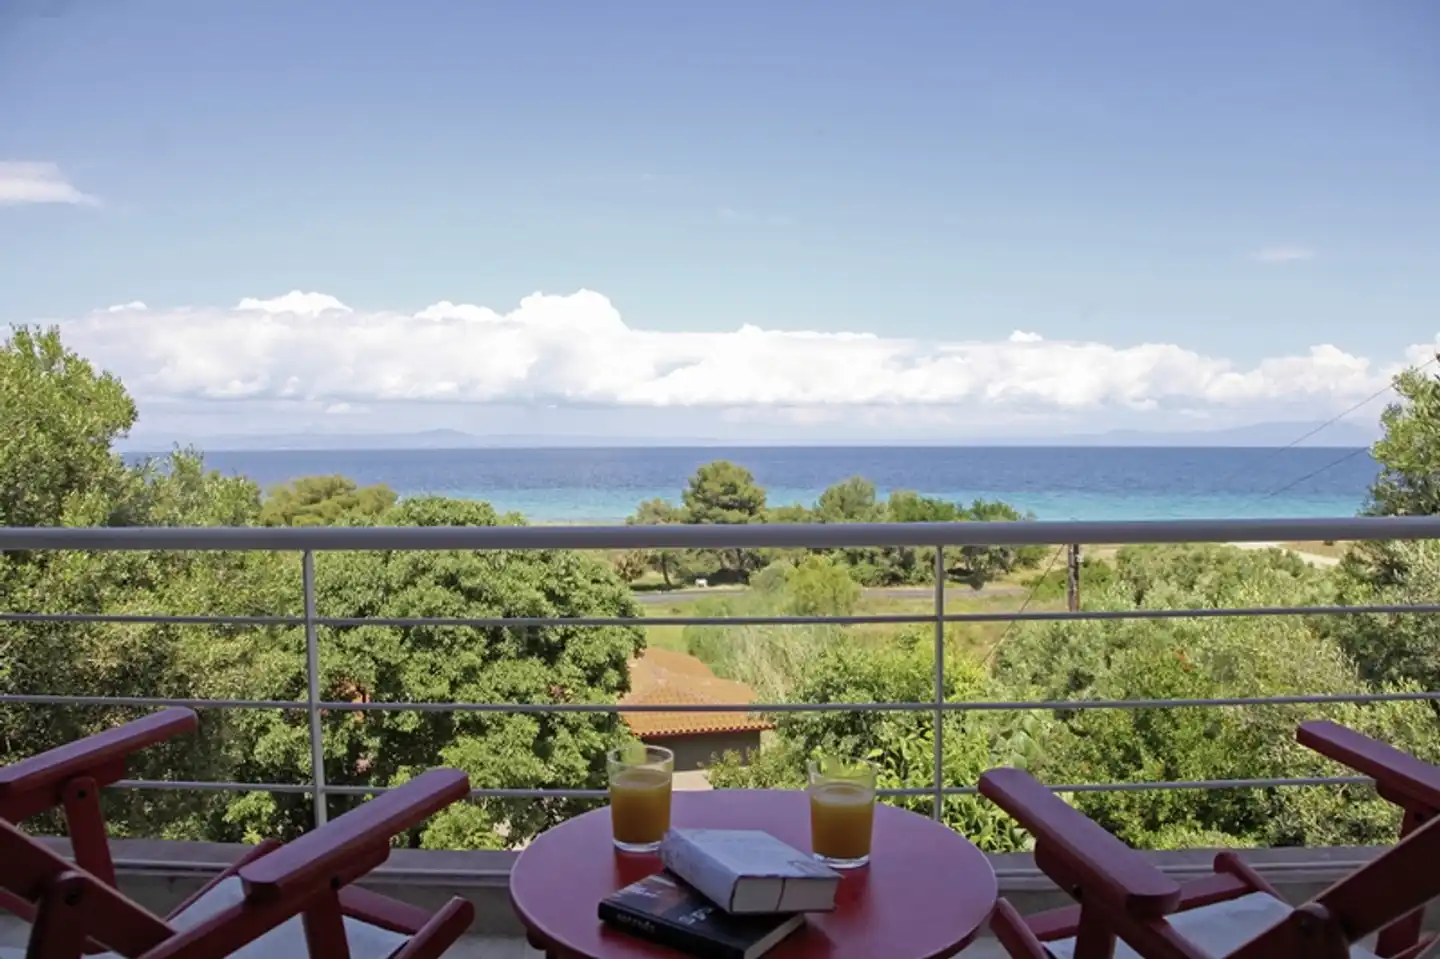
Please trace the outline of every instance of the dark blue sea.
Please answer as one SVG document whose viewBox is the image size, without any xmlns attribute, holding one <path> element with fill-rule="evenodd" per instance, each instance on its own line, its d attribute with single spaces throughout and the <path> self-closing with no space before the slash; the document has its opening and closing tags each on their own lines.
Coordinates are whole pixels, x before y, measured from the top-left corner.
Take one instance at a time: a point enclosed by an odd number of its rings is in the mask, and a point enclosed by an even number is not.
<svg viewBox="0 0 1440 959">
<path fill-rule="evenodd" d="M 221 451 L 206 455 L 212 469 L 247 475 L 266 488 L 309 474 L 343 474 L 362 484 L 386 483 L 403 496 L 430 494 L 486 500 L 502 511 L 519 511 L 535 522 L 603 522 L 623 520 L 641 500 L 660 496 L 678 501 L 688 478 L 698 466 L 715 459 L 729 459 L 748 467 L 768 492 L 770 504 L 812 503 L 826 486 L 858 473 L 874 482 L 882 495 L 898 488 L 965 502 L 978 497 L 1003 500 L 1042 519 L 1146 519 L 1345 516 L 1359 511 L 1378 468 L 1366 451 L 1329 448 L 1101 448 L 1097 447 L 841 448 L 705 448 L 581 448 L 331 451 Z"/>
</svg>

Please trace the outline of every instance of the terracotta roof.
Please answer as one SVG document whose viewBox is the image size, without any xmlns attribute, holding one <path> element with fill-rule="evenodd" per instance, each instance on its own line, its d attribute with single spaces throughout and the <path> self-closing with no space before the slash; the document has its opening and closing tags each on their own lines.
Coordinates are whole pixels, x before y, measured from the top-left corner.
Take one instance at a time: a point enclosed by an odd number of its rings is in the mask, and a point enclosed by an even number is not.
<svg viewBox="0 0 1440 959">
<path fill-rule="evenodd" d="M 753 702 L 756 694 L 746 684 L 717 677 L 704 663 L 692 656 L 668 650 L 651 648 L 630 663 L 631 690 L 620 702 L 622 709 L 620 714 L 636 735 L 643 738 L 767 730 L 774 724 L 756 715 L 743 712 L 623 712 L 623 705 L 739 705 Z"/>
</svg>

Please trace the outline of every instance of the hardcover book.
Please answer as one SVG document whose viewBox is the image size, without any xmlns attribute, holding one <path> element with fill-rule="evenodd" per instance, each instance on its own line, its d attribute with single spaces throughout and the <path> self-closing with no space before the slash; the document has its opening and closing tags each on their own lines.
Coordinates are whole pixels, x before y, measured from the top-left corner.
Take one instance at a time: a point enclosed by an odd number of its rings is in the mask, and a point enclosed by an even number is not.
<svg viewBox="0 0 1440 959">
<path fill-rule="evenodd" d="M 732 914 L 784 913 L 834 910 L 840 874 L 768 833 L 759 830 L 671 829 L 662 842 L 660 854 L 665 867 Z"/>
<path fill-rule="evenodd" d="M 662 872 L 650 876 L 618 891 L 600 902 L 598 912 L 600 920 L 628 933 L 701 959 L 759 959 L 804 924 L 802 914 L 737 916 L 729 914 L 672 874 Z"/>
</svg>

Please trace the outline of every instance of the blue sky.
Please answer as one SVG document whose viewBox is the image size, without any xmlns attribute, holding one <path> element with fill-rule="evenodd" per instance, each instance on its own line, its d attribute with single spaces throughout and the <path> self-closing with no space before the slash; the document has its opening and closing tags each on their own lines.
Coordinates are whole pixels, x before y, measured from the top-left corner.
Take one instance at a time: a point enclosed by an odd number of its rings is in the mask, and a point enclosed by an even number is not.
<svg viewBox="0 0 1440 959">
<path fill-rule="evenodd" d="M 1342 407 L 1436 334 L 1440 251 L 1440 8 L 1426 2 L 1024 3 L 450 3 L 23 0 L 0 15 L 0 162 L 10 162 L 9 203 L 0 166 L 0 322 L 82 319 L 112 304 L 146 304 L 126 338 L 76 331 L 166 416 L 217 402 L 303 404 L 306 411 L 376 409 L 386 424 L 459 425 L 494 396 L 462 382 L 422 411 L 407 393 L 325 391 L 306 370 L 290 370 L 288 392 L 249 369 L 167 383 L 162 364 L 214 364 L 202 344 L 172 355 L 157 346 L 125 353 L 125 343 L 173 330 L 179 307 L 218 311 L 298 290 L 335 297 L 359 317 L 387 311 L 412 314 L 442 300 L 511 314 L 529 294 L 603 293 L 630 331 L 730 334 L 746 323 L 765 330 L 866 334 L 932 343 L 1003 343 L 1016 332 L 1116 348 L 1168 343 L 1246 373 L 1324 343 L 1371 365 L 1326 389 L 1331 365 L 1244 396 L 1199 385 L 1188 405 L 1163 396 L 1058 390 L 1046 395 L 1058 423 L 1073 413 L 1122 426 L 1155 409 L 1228 422 Z M 707 417 L 791 394 L 757 386 L 748 392 L 597 389 L 569 380 L 518 387 L 505 401 L 614 406 L 629 413 L 699 403 Z M 1004 384 L 934 401 L 955 413 L 1014 391 Z M 834 405 L 831 396 L 800 390 L 784 402 L 795 410 Z M 660 376 L 698 348 L 658 348 Z M 877 401 L 927 404 L 932 388 Z M 449 349 L 489 348 L 457 338 Z"/>
</svg>

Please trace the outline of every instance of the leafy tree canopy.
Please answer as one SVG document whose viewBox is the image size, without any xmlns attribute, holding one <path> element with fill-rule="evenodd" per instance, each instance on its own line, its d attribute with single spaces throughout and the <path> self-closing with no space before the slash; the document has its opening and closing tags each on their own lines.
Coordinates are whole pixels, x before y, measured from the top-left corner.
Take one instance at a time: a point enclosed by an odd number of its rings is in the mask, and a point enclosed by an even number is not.
<svg viewBox="0 0 1440 959">
<path fill-rule="evenodd" d="M 1399 399 L 1385 410 L 1381 418 L 1383 436 L 1372 448 L 1372 456 L 1380 464 L 1381 472 L 1371 488 L 1368 512 L 1377 515 L 1432 515 L 1440 512 L 1440 378 L 1411 368 L 1395 377 L 1394 387 Z"/>
<path fill-rule="evenodd" d="M 644 647 L 643 631 L 634 627 L 391 626 L 368 624 L 327 628 L 321 648 L 324 697 L 352 702 L 539 703 L 613 703 L 629 688 L 628 663 Z M 327 783 L 392 786 L 435 764 L 465 768 L 477 788 L 595 788 L 604 786 L 604 753 L 628 735 L 614 713 L 403 712 L 332 712 L 324 721 Z M 323 616 L 386 619 L 409 618 L 638 617 L 641 613 L 622 582 L 600 560 L 571 550 L 486 552 L 464 551 L 327 553 L 317 557 L 317 604 Z M 305 697 L 302 640 L 292 632 L 272 634 L 263 645 L 247 636 L 211 658 L 214 681 L 224 690 L 243 685 L 254 698 L 292 699 Z M 256 711 L 239 723 L 230 741 L 241 780 L 279 781 L 309 767 L 305 714 Z M 573 802 L 508 804 L 492 800 L 440 814 L 428 828 L 438 832 L 426 842 L 487 846 L 523 841 L 574 811 Z M 429 497 L 405 500 L 373 521 L 385 526 L 490 526 L 509 521 L 484 503 Z M 263 794 L 232 811 L 231 819 L 245 835 L 259 835 L 279 821 L 291 831 L 303 828 L 309 811 L 306 797 Z"/>
<path fill-rule="evenodd" d="M 21 327 L 0 344 L 0 525 L 21 526 L 85 525 L 90 522 L 134 520 L 123 513 L 124 501 L 118 495 L 126 470 L 111 447 L 114 440 L 125 435 L 136 421 L 136 408 L 119 380 L 107 373 L 98 372 L 88 362 L 63 346 L 57 330 L 39 331 Z"/>
<path fill-rule="evenodd" d="M 304 477 L 272 490 L 263 503 L 259 518 L 260 525 L 279 526 L 333 525 L 358 520 L 372 519 L 383 514 L 395 504 L 398 496 L 388 486 L 378 484 L 361 488 L 354 481 L 340 475 Z"/>
</svg>

